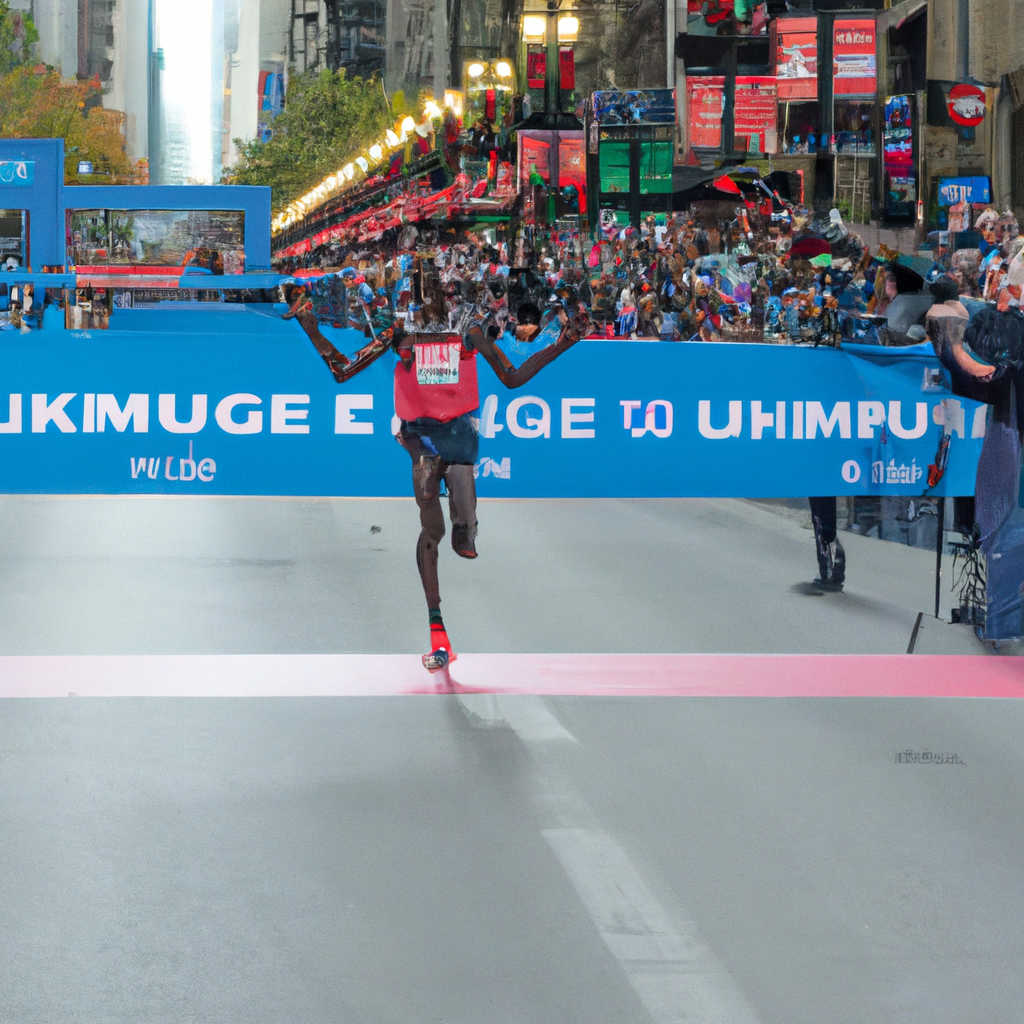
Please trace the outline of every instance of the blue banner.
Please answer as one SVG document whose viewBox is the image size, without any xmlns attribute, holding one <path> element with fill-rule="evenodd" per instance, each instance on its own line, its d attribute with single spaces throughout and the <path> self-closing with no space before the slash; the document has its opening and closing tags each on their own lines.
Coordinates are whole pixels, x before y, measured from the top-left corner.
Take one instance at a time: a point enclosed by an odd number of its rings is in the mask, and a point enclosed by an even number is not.
<svg viewBox="0 0 1024 1024">
<path fill-rule="evenodd" d="M 480 387 L 478 487 L 485 497 L 794 497 L 810 495 L 972 495 L 987 409 L 949 394 L 929 345 L 900 350 L 864 346 L 836 350 L 764 345 L 595 341 L 580 343 L 519 390 L 507 391 L 479 358 Z M 55 329 L 0 333 L 0 491 L 8 493 L 110 493 L 408 496 L 411 460 L 394 440 L 393 358 L 390 353 L 346 385 L 338 385 L 298 325 L 265 311 L 240 307 L 211 311 L 117 310 L 110 331 L 74 332 Z M 945 475 L 935 489 L 927 485 L 944 434 L 951 438 Z M 361 335 L 324 328 L 347 352 L 364 341 Z"/>
</svg>

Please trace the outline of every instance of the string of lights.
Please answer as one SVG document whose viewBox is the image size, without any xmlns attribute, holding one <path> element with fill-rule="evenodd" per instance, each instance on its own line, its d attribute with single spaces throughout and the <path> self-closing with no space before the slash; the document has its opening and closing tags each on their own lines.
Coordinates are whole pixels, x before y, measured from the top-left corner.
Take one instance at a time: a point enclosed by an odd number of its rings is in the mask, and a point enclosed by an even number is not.
<svg viewBox="0 0 1024 1024">
<path fill-rule="evenodd" d="M 424 106 L 422 119 L 418 124 L 412 116 L 407 116 L 385 132 L 383 137 L 366 148 L 361 154 L 329 176 L 301 197 L 292 201 L 272 219 L 272 234 L 278 235 L 305 217 L 312 210 L 376 173 L 387 158 L 396 150 L 405 146 L 410 137 L 415 133 L 425 136 L 436 129 L 448 109 L 455 118 L 461 118 L 463 111 L 462 95 L 454 90 L 445 91 L 442 103 L 430 99 Z"/>
</svg>

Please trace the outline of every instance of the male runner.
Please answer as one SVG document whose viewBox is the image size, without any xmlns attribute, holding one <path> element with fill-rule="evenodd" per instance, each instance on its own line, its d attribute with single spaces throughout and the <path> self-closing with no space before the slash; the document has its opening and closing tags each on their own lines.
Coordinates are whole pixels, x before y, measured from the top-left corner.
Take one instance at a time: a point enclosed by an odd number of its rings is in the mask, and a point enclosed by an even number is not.
<svg viewBox="0 0 1024 1024">
<path fill-rule="evenodd" d="M 477 527 L 474 467 L 478 459 L 479 437 L 473 416 L 480 406 L 475 357 L 480 353 L 506 388 L 519 388 L 589 332 L 589 324 L 583 315 L 570 322 L 565 310 L 558 308 L 556 330 L 544 332 L 550 341 L 516 367 L 495 341 L 504 335 L 510 349 L 534 341 L 541 333 L 541 310 L 530 302 L 518 306 L 512 333 L 502 331 L 496 318 L 480 319 L 457 341 L 447 334 L 409 335 L 398 329 L 387 329 L 357 352 L 351 362 L 344 364 L 322 352 L 337 380 L 344 383 L 392 348 L 399 357 L 395 367 L 395 407 L 401 424 L 396 439 L 412 458 L 414 496 L 420 511 L 421 530 L 415 554 L 428 608 L 431 650 L 422 660 L 430 672 L 444 668 L 455 656 L 442 619 L 437 569 L 439 545 L 446 532 L 440 500 L 440 480 L 444 480 L 448 489 L 453 548 L 460 557 L 475 559 Z"/>
</svg>

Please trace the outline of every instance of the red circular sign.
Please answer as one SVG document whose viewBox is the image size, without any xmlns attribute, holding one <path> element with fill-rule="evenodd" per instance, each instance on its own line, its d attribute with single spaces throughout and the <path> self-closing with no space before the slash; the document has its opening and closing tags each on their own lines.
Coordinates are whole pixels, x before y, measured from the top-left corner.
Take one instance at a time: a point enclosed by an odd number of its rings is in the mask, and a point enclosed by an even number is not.
<svg viewBox="0 0 1024 1024">
<path fill-rule="evenodd" d="M 957 84 L 950 89 L 948 96 L 948 109 L 950 117 L 956 124 L 967 127 L 973 127 L 981 124 L 984 119 L 986 111 L 986 95 L 984 90 L 975 86 L 964 84 Z"/>
</svg>

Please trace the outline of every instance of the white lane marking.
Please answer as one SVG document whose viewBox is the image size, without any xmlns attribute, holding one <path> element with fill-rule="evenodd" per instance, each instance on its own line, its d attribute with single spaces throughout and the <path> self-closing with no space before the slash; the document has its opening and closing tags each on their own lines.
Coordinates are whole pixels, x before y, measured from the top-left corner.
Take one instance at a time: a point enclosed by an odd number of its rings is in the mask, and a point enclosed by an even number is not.
<svg viewBox="0 0 1024 1024">
<path fill-rule="evenodd" d="M 759 1018 L 729 974 L 702 940 L 692 922 L 674 925 L 612 835 L 597 829 L 563 828 L 543 830 L 543 834 L 572 883 L 610 952 L 616 957 L 654 1024 L 759 1024 Z"/>
<path fill-rule="evenodd" d="M 459 694 L 458 698 L 464 710 L 476 725 L 486 728 L 512 728 L 525 743 L 537 742 L 566 742 L 578 745 L 578 740 L 566 729 L 541 698 L 531 695 Z"/>
</svg>

